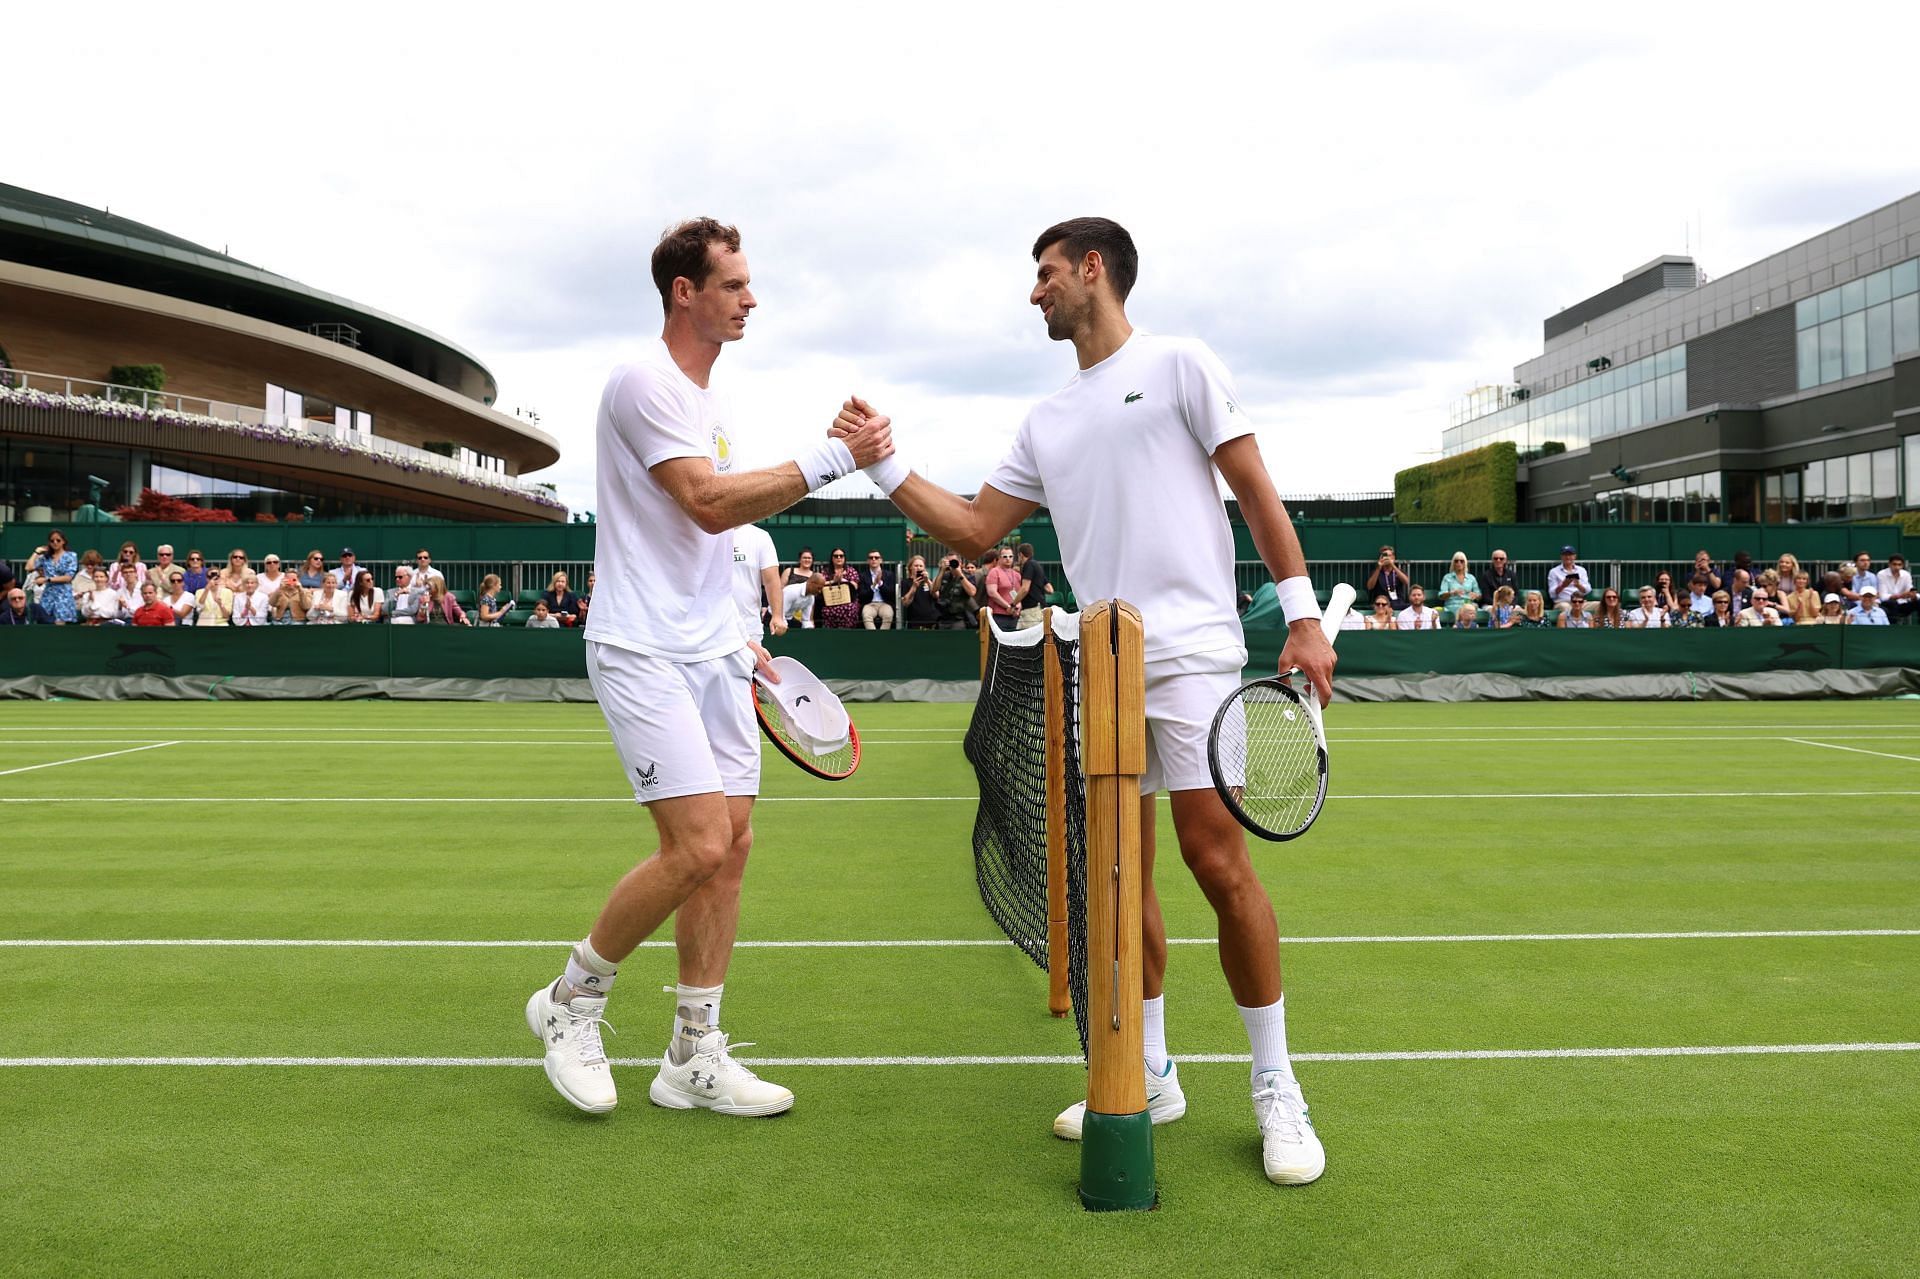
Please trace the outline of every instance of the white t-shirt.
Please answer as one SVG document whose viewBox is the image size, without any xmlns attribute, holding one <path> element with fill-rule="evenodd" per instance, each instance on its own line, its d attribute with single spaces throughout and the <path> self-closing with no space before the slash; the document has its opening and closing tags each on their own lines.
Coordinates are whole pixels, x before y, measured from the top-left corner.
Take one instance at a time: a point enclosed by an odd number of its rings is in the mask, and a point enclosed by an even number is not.
<svg viewBox="0 0 1920 1279">
<path fill-rule="evenodd" d="M 1146 660 L 1154 662 L 1197 652 L 1244 649 L 1243 631 L 1234 607 L 1233 539 L 1210 456 L 1224 443 L 1253 431 L 1253 425 L 1237 402 L 1230 375 L 1217 356 L 1198 339 L 1157 336 L 1137 329 L 1120 349 L 1032 408 L 1008 453 L 986 482 L 1009 496 L 1049 506 L 1058 535 L 1066 577 L 1082 602 L 1119 596 L 1142 610 Z"/>
<path fill-rule="evenodd" d="M 1657 606 L 1644 610 L 1638 607 L 1628 611 L 1627 616 L 1629 622 L 1636 626 L 1644 628 L 1660 628 L 1666 625 L 1665 610 Z"/>
<path fill-rule="evenodd" d="M 707 458 L 721 474 L 733 469 L 723 401 L 712 390 L 698 387 L 675 365 L 664 341 L 657 339 L 610 375 L 599 407 L 596 430 L 597 587 L 585 634 L 588 639 L 644 654 L 685 662 L 709 660 L 745 647 L 733 593 L 733 540 L 731 531 L 712 535 L 701 530 L 650 472 L 653 465 L 675 458 Z"/>
<path fill-rule="evenodd" d="M 1438 629 L 1438 612 L 1424 605 L 1407 607 L 1397 615 L 1397 629 L 1404 630 Z"/>
<path fill-rule="evenodd" d="M 732 551 L 734 600 L 739 612 L 745 635 L 757 641 L 765 636 L 760 614 L 763 592 L 762 570 L 769 568 L 779 568 L 779 563 L 773 540 L 765 530 L 755 525 L 747 525 L 734 529 Z M 781 600 L 773 600 L 773 607 L 781 607 Z"/>
</svg>

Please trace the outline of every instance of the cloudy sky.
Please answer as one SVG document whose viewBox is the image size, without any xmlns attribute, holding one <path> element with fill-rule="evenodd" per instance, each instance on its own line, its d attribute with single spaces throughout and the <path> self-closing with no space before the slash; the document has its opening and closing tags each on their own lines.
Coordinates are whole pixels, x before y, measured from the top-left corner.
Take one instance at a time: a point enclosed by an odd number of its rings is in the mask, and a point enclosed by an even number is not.
<svg viewBox="0 0 1920 1279">
<path fill-rule="evenodd" d="M 1137 326 L 1204 337 L 1232 367 L 1283 493 L 1383 490 L 1395 470 L 1436 454 L 1450 401 L 1540 350 L 1540 320 L 1658 254 L 1690 249 L 1717 276 L 1920 188 L 1911 93 L 1916 18 L 1820 9 L 1482 3 L 1455 7 L 1053 4 L 356 5 L 32 6 L 8 16 L 0 180 L 105 207 L 429 327 L 475 352 L 499 379 L 502 408 L 534 408 L 564 451 L 548 477 L 575 509 L 593 507 L 592 416 L 607 370 L 660 325 L 646 258 L 664 225 L 703 212 L 741 226 L 761 308 L 717 370 L 737 405 L 744 456 L 773 463 L 819 432 L 850 390 L 891 413 L 907 460 L 947 486 L 970 490 L 996 461 L 1030 401 L 1063 383 L 1073 364 L 1027 304 L 1033 235 L 1056 219 L 1097 212 L 1127 224 L 1144 257 L 1129 311 Z"/>
</svg>

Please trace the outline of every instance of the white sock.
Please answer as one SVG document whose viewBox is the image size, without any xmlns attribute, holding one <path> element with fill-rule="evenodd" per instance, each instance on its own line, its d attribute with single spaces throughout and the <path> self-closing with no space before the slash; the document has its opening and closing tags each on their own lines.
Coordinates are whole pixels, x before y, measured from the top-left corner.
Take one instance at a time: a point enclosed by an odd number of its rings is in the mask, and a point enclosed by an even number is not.
<svg viewBox="0 0 1920 1279">
<path fill-rule="evenodd" d="M 606 996 L 612 987 L 617 970 L 617 966 L 603 958 L 592 948 L 590 937 L 576 944 L 571 953 L 565 971 L 565 981 L 569 997 L 574 994 Z"/>
<path fill-rule="evenodd" d="M 1143 1046 L 1146 1066 L 1155 1075 L 1165 1074 L 1168 1057 L 1164 1025 L 1164 995 L 1150 999 L 1143 999 Z"/>
<path fill-rule="evenodd" d="M 672 988 L 676 997 L 676 1006 L 670 1051 L 676 1064 L 683 1063 L 691 1057 L 700 1038 L 719 1025 L 723 986 L 699 987 L 681 983 Z"/>
<path fill-rule="evenodd" d="M 1258 1088 L 1263 1075 L 1276 1072 L 1291 1078 L 1293 1073 L 1287 1049 L 1283 996 L 1267 1007 L 1253 1008 L 1236 1005 L 1250 1040 L 1252 1055 L 1252 1083 Z"/>
</svg>

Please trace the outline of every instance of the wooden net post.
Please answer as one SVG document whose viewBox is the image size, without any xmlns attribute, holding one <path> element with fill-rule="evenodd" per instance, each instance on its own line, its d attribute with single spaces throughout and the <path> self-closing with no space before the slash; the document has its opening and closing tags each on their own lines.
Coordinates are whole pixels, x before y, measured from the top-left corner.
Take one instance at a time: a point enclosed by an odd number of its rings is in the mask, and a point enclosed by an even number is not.
<svg viewBox="0 0 1920 1279">
<path fill-rule="evenodd" d="M 980 652 L 980 680 L 985 681 L 989 669 L 992 638 L 992 629 L 990 610 L 984 607 L 978 613 Z"/>
<path fill-rule="evenodd" d="M 1139 779 L 1145 768 L 1144 670 L 1143 627 L 1139 612 L 1124 600 L 1097 602 L 1082 615 L 1080 636 L 1082 765 L 1086 775 L 1088 1101 L 1083 1130 L 1080 1199 L 1089 1210 L 1140 1210 L 1155 1206 L 1154 1165 L 1143 1065 L 1142 883 Z"/>
<path fill-rule="evenodd" d="M 1069 987 L 1069 958 L 1066 851 L 1066 755 L 1063 681 L 1053 631 L 1053 608 L 1043 609 L 1043 676 L 1046 758 L 1045 764 L 1048 1006 L 1053 1017 L 1065 1017 L 1071 1010 Z"/>
</svg>

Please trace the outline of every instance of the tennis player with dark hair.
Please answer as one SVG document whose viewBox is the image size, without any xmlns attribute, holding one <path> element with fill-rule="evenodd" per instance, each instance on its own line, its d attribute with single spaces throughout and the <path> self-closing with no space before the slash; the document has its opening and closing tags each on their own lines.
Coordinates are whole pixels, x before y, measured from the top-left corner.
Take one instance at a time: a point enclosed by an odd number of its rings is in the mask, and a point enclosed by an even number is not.
<svg viewBox="0 0 1920 1279">
<path fill-rule="evenodd" d="M 599 1029 L 619 963 L 673 914 L 679 973 L 672 1038 L 649 1094 L 657 1106 L 754 1116 L 781 1113 L 793 1105 L 791 1091 L 760 1079 L 732 1058 L 719 1020 L 723 985 L 737 927 L 741 881 L 752 840 L 750 814 L 759 779 L 760 750 L 747 678 L 768 659 L 735 607 L 733 530 L 793 505 L 809 492 L 892 453 L 886 424 L 820 443 L 776 468 L 735 471 L 726 404 L 709 383 L 723 345 L 741 338 L 756 302 L 737 230 L 703 217 L 668 230 L 652 255 L 652 273 L 666 313 L 662 336 L 612 372 L 597 411 L 598 580 L 585 634 L 588 672 L 626 775 L 654 821 L 659 847 L 618 882 L 587 937 L 574 947 L 561 976 L 526 1002 L 527 1026 L 546 1044 L 545 1071 L 560 1094 L 582 1111 L 608 1112 L 617 1100 Z"/>
<path fill-rule="evenodd" d="M 1177 1120 L 1187 1105 L 1165 1043 L 1163 987 L 1167 956 L 1164 923 L 1152 877 L 1154 794 L 1167 788 L 1181 854 L 1218 917 L 1221 962 L 1252 1045 L 1253 1108 L 1262 1135 L 1264 1172 L 1274 1183 L 1303 1184 L 1320 1177 L 1326 1161 L 1287 1053 L 1276 919 L 1270 900 L 1252 865 L 1241 828 L 1214 791 L 1206 745 L 1214 711 L 1238 685 L 1247 655 L 1233 600 L 1233 541 L 1215 475 L 1226 478 L 1275 582 L 1290 629 L 1279 667 L 1299 667 L 1325 702 L 1334 664 L 1298 540 L 1223 363 L 1200 341 L 1135 331 L 1123 306 L 1137 274 L 1138 254 L 1126 229 L 1105 218 L 1079 218 L 1046 229 L 1032 247 L 1038 275 L 1029 300 L 1042 312 L 1050 338 L 1074 343 L 1079 368 L 1066 385 L 1031 409 L 1010 450 L 972 500 L 955 496 L 890 458 L 866 471 L 907 515 L 939 539 L 969 554 L 990 547 L 1044 504 L 1052 511 L 1067 576 L 1080 599 L 1122 597 L 1140 608 L 1145 625 L 1147 768 L 1142 780 L 1145 1071 L 1153 1122 Z M 844 406 L 833 430 L 847 433 L 891 422 L 857 397 Z M 1080 1137 L 1084 1102 L 1058 1116 L 1056 1135 Z"/>
</svg>

